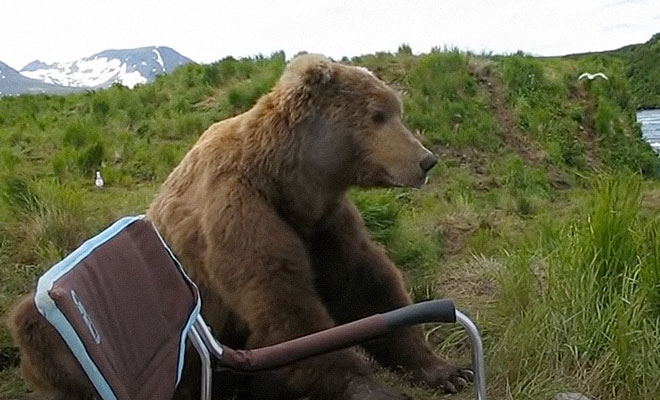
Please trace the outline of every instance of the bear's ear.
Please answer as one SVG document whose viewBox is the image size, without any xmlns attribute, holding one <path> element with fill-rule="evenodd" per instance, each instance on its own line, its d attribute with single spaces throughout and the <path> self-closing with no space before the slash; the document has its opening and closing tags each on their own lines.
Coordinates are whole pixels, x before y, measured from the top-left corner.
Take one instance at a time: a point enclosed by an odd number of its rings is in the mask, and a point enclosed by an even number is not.
<svg viewBox="0 0 660 400">
<path fill-rule="evenodd" d="M 324 86 L 332 80 L 333 72 L 333 62 L 329 59 L 321 55 L 313 54 L 304 54 L 294 58 L 289 62 L 281 79 L 293 83 L 293 86 L 302 85 L 308 87 L 315 87 Z"/>
</svg>

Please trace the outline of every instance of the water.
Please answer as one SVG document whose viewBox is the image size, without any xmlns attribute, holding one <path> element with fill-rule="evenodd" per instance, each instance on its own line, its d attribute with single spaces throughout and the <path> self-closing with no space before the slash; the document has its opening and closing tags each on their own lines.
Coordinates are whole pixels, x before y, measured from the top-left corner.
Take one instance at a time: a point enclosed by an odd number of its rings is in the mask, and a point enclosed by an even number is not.
<svg viewBox="0 0 660 400">
<path fill-rule="evenodd" d="M 637 121 L 641 123 L 643 135 L 644 139 L 660 154 L 660 109 L 655 109 L 653 110 L 645 110 L 637 113 Z"/>
</svg>

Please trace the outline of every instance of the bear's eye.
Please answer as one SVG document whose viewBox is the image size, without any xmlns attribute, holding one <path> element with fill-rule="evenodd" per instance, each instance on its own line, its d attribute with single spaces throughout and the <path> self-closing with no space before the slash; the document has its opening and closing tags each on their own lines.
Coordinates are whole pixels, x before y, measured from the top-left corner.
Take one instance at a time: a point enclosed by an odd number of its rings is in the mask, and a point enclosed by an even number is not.
<svg viewBox="0 0 660 400">
<path fill-rule="evenodd" d="M 385 112 L 381 111 L 377 111 L 373 113 L 372 118 L 373 123 L 374 123 L 377 125 L 383 124 L 386 120 L 386 116 Z"/>
</svg>

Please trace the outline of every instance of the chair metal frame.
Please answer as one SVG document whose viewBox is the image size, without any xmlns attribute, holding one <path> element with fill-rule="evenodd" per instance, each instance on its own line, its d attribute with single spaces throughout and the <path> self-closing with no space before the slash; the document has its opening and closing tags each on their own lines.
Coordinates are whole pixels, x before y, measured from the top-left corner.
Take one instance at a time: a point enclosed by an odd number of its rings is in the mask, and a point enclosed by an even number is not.
<svg viewBox="0 0 660 400">
<path fill-rule="evenodd" d="M 460 311 L 453 308 L 453 303 L 445 299 L 410 305 L 387 313 L 369 317 L 351 323 L 358 326 L 365 320 L 364 326 L 370 325 L 375 319 L 379 317 L 385 321 L 385 330 L 395 327 L 427 322 L 456 322 L 464 328 L 469 338 L 471 344 L 474 379 L 473 385 L 476 400 L 487 400 L 486 390 L 484 352 L 482 340 L 478 329 L 471 319 Z M 216 360 L 230 368 L 241 370 L 255 371 L 283 366 L 302 359 L 328 351 L 351 346 L 357 344 L 355 339 L 346 338 L 339 344 L 323 349 L 313 349 L 309 347 L 294 350 L 291 357 L 275 364 L 261 365 L 258 355 L 248 353 L 245 357 L 255 356 L 254 360 L 250 360 L 244 364 L 236 364 L 227 356 L 227 352 L 236 352 L 217 342 L 203 318 L 200 314 L 187 335 L 200 357 L 202 366 L 201 373 L 201 400 L 210 400 L 212 392 L 212 360 Z M 316 335 L 320 340 L 330 337 L 333 331 L 340 331 L 343 326 L 340 326 L 303 337 L 301 341 Z M 359 339 L 363 340 L 380 335 L 383 331 L 374 332 L 368 332 Z M 270 348 L 285 346 L 294 340 L 276 345 Z M 448 315 L 448 304 L 451 309 Z"/>
</svg>

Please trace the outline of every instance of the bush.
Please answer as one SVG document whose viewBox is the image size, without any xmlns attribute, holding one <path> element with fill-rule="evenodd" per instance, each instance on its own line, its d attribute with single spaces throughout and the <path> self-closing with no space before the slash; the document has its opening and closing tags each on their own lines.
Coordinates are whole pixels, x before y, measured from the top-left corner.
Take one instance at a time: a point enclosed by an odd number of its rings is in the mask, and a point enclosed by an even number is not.
<svg viewBox="0 0 660 400">
<path fill-rule="evenodd" d="M 98 127 L 79 120 L 68 125 L 65 129 L 62 138 L 62 144 L 78 149 L 83 147 L 88 144 L 96 141 L 99 137 Z"/>
<path fill-rule="evenodd" d="M 16 214 L 38 210 L 40 202 L 33 188 L 29 185 L 27 181 L 17 176 L 6 176 L 0 182 L 0 188 L 3 202 Z"/>
<path fill-rule="evenodd" d="M 85 174 L 89 174 L 93 173 L 100 168 L 104 158 L 105 152 L 105 145 L 101 142 L 97 142 L 90 146 L 78 156 L 78 165 L 81 171 Z"/>
<path fill-rule="evenodd" d="M 78 164 L 78 152 L 74 149 L 66 147 L 57 152 L 52 158 L 51 163 L 54 175 L 58 177 L 64 177 L 68 173 L 73 172 L 76 168 Z"/>
</svg>

